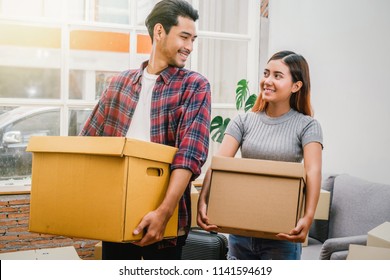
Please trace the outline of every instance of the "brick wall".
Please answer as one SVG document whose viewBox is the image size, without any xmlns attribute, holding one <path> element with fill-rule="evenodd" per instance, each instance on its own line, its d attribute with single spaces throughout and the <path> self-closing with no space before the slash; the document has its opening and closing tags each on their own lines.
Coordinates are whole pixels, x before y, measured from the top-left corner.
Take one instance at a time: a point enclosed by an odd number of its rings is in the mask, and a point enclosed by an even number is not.
<svg viewBox="0 0 390 280">
<path fill-rule="evenodd" d="M 94 248 L 98 241 L 72 238 L 34 233 L 28 231 L 28 227 L 30 206 L 30 194 L 16 194 L 14 195 L 0 195 L 0 253 L 28 250 L 59 247 L 70 246 L 74 246 L 80 258 L 85 259 L 94 259 Z"/>
</svg>

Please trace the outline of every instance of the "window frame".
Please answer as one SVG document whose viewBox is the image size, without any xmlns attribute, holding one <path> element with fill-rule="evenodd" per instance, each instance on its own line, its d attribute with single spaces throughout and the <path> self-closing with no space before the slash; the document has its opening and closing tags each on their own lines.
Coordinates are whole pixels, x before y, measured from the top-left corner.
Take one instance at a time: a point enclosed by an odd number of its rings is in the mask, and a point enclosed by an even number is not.
<svg viewBox="0 0 390 280">
<path fill-rule="evenodd" d="M 69 88 L 70 62 L 70 33 L 73 28 L 84 28 L 90 30 L 106 30 L 116 32 L 128 32 L 130 36 L 130 40 L 129 69 L 132 61 L 137 61 L 137 35 L 142 34 L 147 34 L 146 26 L 137 25 L 137 0 L 129 0 L 129 24 L 125 24 L 98 22 L 94 22 L 90 20 L 91 15 L 90 10 L 95 0 L 85 0 L 85 21 L 78 21 L 66 20 L 69 13 L 67 0 L 61 0 L 62 13 L 60 18 L 34 18 L 10 17 L 0 14 L 0 26 L 3 24 L 13 24 L 51 26 L 61 29 L 61 43 L 60 50 L 61 54 L 60 77 L 60 98 L 56 99 L 0 98 L 0 106 L 9 107 L 16 107 L 25 105 L 34 106 L 51 106 L 58 107 L 60 111 L 60 135 L 64 136 L 68 134 L 68 124 L 71 110 L 92 109 L 99 100 L 83 99 L 70 99 Z M 261 0 L 248 0 L 247 34 L 241 34 L 222 32 L 216 32 L 198 29 L 198 38 L 211 38 L 215 40 L 224 40 L 242 42 L 246 42 L 248 49 L 246 60 L 247 77 L 243 77 L 250 81 L 249 86 L 251 93 L 257 93 L 259 90 L 259 72 L 261 61 L 260 59 L 261 45 L 264 49 L 264 39 L 268 39 L 261 35 L 261 25 L 260 14 Z M 197 42 L 195 40 L 194 49 L 191 55 L 190 65 L 185 66 L 197 72 L 199 68 L 199 51 Z M 217 109 L 231 113 L 235 108 L 235 103 L 218 103 L 212 102 L 212 110 Z M 213 155 L 218 145 L 210 140 L 210 150 L 209 159 Z M 191 2 L 195 9 L 199 9 L 200 0 L 192 0 Z M 199 22 L 195 23 L 199 28 Z M 148 58 L 147 53 L 143 57 Z M 232 89 L 233 95 L 236 89 Z M 200 16 L 209 16 L 203 14 Z"/>
</svg>

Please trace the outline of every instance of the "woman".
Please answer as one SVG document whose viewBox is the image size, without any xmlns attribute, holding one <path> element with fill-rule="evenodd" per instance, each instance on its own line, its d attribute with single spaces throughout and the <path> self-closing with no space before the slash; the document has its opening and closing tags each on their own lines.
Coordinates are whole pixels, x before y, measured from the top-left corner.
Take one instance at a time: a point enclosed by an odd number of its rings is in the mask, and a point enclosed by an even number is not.
<svg viewBox="0 0 390 280">
<path fill-rule="evenodd" d="M 303 162 L 307 174 L 306 183 L 305 213 L 294 228 L 288 233 L 280 233 L 276 236 L 281 240 L 274 240 L 233 235 L 229 235 L 229 259 L 301 259 L 301 244 L 305 239 L 312 223 L 320 192 L 322 160 L 322 132 L 320 124 L 314 119 L 310 101 L 310 80 L 308 64 L 302 56 L 290 51 L 282 51 L 273 55 L 269 60 L 260 83 L 261 91 L 251 112 L 239 115 L 231 121 L 225 133 L 223 141 L 217 154 L 219 156 L 234 157 L 240 147 L 243 158 L 249 158 L 295 162 Z M 218 226 L 210 224 L 207 215 L 207 206 L 210 184 L 210 168 L 205 177 L 198 204 L 198 211 L 197 222 L 200 227 L 209 231 L 216 231 Z"/>
</svg>

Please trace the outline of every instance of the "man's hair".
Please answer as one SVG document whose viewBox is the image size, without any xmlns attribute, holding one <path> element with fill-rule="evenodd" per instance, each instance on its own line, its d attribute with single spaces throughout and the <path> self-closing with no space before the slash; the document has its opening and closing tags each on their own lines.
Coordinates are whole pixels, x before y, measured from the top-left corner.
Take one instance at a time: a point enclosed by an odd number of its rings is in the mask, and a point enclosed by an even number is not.
<svg viewBox="0 0 390 280">
<path fill-rule="evenodd" d="M 162 0 L 156 4 L 151 12 L 145 20 L 145 24 L 148 30 L 148 32 L 153 42 L 153 33 L 154 27 L 158 22 L 162 25 L 166 33 L 168 34 L 172 26 L 176 26 L 178 23 L 178 16 L 191 19 L 195 22 L 199 17 L 198 11 L 192 7 L 189 3 L 183 0 Z"/>
</svg>

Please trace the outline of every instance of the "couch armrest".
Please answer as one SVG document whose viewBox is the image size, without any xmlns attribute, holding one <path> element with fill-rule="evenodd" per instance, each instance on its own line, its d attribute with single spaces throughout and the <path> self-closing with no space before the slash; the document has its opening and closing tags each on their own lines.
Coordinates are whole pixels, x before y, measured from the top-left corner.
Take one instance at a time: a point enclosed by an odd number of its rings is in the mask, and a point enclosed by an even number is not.
<svg viewBox="0 0 390 280">
<path fill-rule="evenodd" d="M 330 260 L 332 256 L 333 253 L 341 251 L 348 251 L 349 249 L 349 245 L 351 244 L 366 245 L 367 239 L 367 235 L 359 235 L 357 236 L 352 236 L 335 238 L 327 239 L 322 246 L 320 254 L 320 259 L 323 260 Z"/>
</svg>

